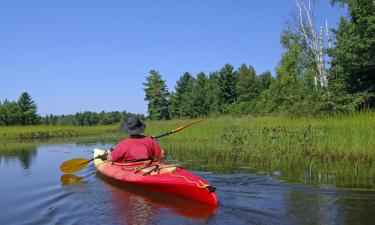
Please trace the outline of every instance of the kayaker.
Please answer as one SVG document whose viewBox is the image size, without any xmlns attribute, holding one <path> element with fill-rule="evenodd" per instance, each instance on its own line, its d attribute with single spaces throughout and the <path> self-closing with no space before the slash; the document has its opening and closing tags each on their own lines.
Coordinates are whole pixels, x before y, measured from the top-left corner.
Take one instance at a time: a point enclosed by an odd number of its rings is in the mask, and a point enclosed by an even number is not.
<svg viewBox="0 0 375 225">
<path fill-rule="evenodd" d="M 122 128 L 129 136 L 118 143 L 112 152 L 109 152 L 107 159 L 114 162 L 132 162 L 141 161 L 149 159 L 160 160 L 165 158 L 164 151 L 152 137 L 141 135 L 145 130 L 146 126 L 139 118 L 133 117 L 129 117 L 127 121 L 123 124 Z"/>
</svg>

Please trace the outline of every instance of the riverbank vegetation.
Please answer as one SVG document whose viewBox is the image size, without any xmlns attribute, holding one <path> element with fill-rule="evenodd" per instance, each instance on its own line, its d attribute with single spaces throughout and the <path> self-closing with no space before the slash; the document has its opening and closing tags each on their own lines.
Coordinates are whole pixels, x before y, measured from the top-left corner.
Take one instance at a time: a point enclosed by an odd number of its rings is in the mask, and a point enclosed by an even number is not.
<svg viewBox="0 0 375 225">
<path fill-rule="evenodd" d="M 160 140 L 171 153 L 200 155 L 198 157 L 226 161 L 245 162 L 251 159 L 267 159 L 284 157 L 294 159 L 301 157 L 311 157 L 324 161 L 333 161 L 348 160 L 354 163 L 357 162 L 373 164 L 375 159 L 375 113 L 369 112 L 363 112 L 349 115 L 315 118 L 262 117 L 243 116 L 239 117 L 228 116 L 212 118 L 207 121 Z M 118 140 L 125 136 L 120 125 L 108 125 L 106 126 L 6 126 L 0 127 L 0 139 L 7 140 L 20 140 L 62 138 L 71 138 L 107 135 L 118 136 Z M 147 121 L 147 135 L 157 135 L 176 128 L 184 124 L 187 120 L 171 120 L 167 121 Z"/>
<path fill-rule="evenodd" d="M 375 187 L 375 128 L 375 113 L 369 112 L 363 112 L 350 115 L 315 118 L 261 117 L 244 116 L 240 117 L 228 116 L 213 118 L 172 135 L 158 139 L 159 143 L 168 152 L 168 159 L 183 162 L 185 167 L 202 171 L 208 171 L 220 173 L 243 172 L 263 173 L 280 176 L 294 182 L 329 183 L 339 183 L 352 186 L 363 187 Z M 34 147 L 36 142 L 48 138 L 52 141 L 60 138 L 62 142 L 71 141 L 78 143 L 113 143 L 113 145 L 126 136 L 119 126 L 108 125 L 104 126 L 79 127 L 75 126 L 34 126 L 0 127 L 0 135 L 3 145 L 2 149 L 10 154 L 15 147 L 15 141 L 22 144 L 31 140 Z M 169 120 L 167 121 L 146 121 L 147 126 L 146 135 L 157 135 L 176 128 L 189 121 L 186 120 Z M 49 135 L 37 137 L 37 133 L 48 133 Z"/>
<path fill-rule="evenodd" d="M 115 125 L 97 126 L 44 126 L 38 125 L 40 126 L 0 126 L 0 140 L 21 140 L 19 141 L 28 140 L 38 140 L 56 138 L 74 138 L 91 136 L 110 135 L 117 135 L 121 133 L 120 126 Z"/>
<path fill-rule="evenodd" d="M 358 113 L 352 115 L 317 118 L 254 117 L 224 117 L 213 119 L 169 137 L 163 138 L 159 142 L 167 151 L 171 158 L 187 162 L 184 166 L 202 171 L 215 171 L 220 173 L 239 172 L 265 173 L 271 175 L 277 175 L 286 180 L 299 183 L 304 182 L 322 184 L 340 184 L 353 187 L 375 187 L 375 122 L 375 113 Z M 161 133 L 162 124 L 172 129 L 181 122 L 170 121 L 150 123 L 150 133 Z"/>
<path fill-rule="evenodd" d="M 177 153 L 181 155 L 195 155 L 208 160 L 212 159 L 216 161 L 245 163 L 250 160 L 265 161 L 282 158 L 286 159 L 297 160 L 303 157 L 310 157 L 320 161 L 339 161 L 346 160 L 355 163 L 367 163 L 371 166 L 375 161 L 375 113 L 360 113 L 351 115 L 320 118 L 296 118 L 274 117 L 223 117 L 212 119 L 197 126 L 160 140 L 171 154 Z M 149 123 L 150 133 L 160 133 L 162 128 L 167 127 L 173 128 L 179 125 L 174 120 L 167 123 L 159 122 Z"/>
</svg>

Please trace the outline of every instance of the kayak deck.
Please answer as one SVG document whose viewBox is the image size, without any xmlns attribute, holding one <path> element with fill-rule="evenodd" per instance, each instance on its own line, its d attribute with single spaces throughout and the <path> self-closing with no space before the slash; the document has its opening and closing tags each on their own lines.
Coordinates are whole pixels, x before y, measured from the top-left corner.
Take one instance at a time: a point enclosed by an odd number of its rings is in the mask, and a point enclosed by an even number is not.
<svg viewBox="0 0 375 225">
<path fill-rule="evenodd" d="M 102 159 L 95 159 L 94 164 L 99 172 L 106 176 L 119 181 L 123 183 L 134 184 L 143 188 L 166 193 L 183 197 L 199 201 L 206 204 L 217 206 L 218 204 L 218 200 L 213 188 L 209 183 L 198 176 L 180 167 L 173 165 L 165 164 L 158 162 L 153 162 L 147 161 L 132 163 L 116 163 L 100 160 Z M 105 153 L 105 150 L 98 149 L 94 149 L 94 158 Z"/>
</svg>

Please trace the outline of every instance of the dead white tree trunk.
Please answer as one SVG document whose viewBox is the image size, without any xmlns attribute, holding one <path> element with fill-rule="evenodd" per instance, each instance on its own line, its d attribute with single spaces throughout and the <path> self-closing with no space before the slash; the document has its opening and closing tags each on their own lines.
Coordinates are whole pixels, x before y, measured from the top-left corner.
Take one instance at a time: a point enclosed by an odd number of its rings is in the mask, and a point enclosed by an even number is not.
<svg viewBox="0 0 375 225">
<path fill-rule="evenodd" d="M 320 27 L 319 37 L 315 30 L 314 9 L 313 9 L 315 1 L 308 0 L 307 7 L 304 0 L 293 0 L 295 4 L 297 9 L 298 25 L 300 32 L 306 44 L 307 49 L 303 53 L 307 60 L 312 61 L 316 66 L 318 74 L 314 78 L 315 84 L 316 86 L 318 82 L 321 87 L 328 87 L 327 71 L 325 61 L 326 54 L 325 52 L 323 32 L 323 28 Z M 326 20 L 327 38 L 330 39 L 328 27 L 328 23 Z M 330 40 L 328 40 L 328 45 L 330 47 Z"/>
</svg>

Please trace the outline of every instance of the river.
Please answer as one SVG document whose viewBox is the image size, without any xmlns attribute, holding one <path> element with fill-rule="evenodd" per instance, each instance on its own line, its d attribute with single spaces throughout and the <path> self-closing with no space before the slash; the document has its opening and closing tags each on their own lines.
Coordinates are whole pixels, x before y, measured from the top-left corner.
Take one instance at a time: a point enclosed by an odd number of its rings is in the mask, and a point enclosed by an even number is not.
<svg viewBox="0 0 375 225">
<path fill-rule="evenodd" d="M 114 143 L 108 142 L 79 144 L 74 142 L 58 143 L 36 143 L 16 145 L 9 143 L 2 143 L 0 150 L 0 191 L 2 195 L 0 199 L 0 224 L 12 225 L 35 224 L 153 224 L 247 224 L 375 224 L 375 191 L 370 188 L 341 187 L 333 184 L 313 184 L 290 182 L 282 178 L 276 173 L 272 175 L 240 172 L 219 174 L 214 171 L 192 171 L 216 186 L 220 204 L 216 209 L 200 203 L 185 199 L 122 186 L 97 174 L 95 167 L 91 164 L 85 169 L 73 175 L 63 175 L 59 169 L 60 164 L 67 160 L 78 157 L 91 158 L 94 147 L 105 148 L 113 147 Z M 178 163 L 184 165 L 184 160 L 179 159 Z"/>
</svg>

